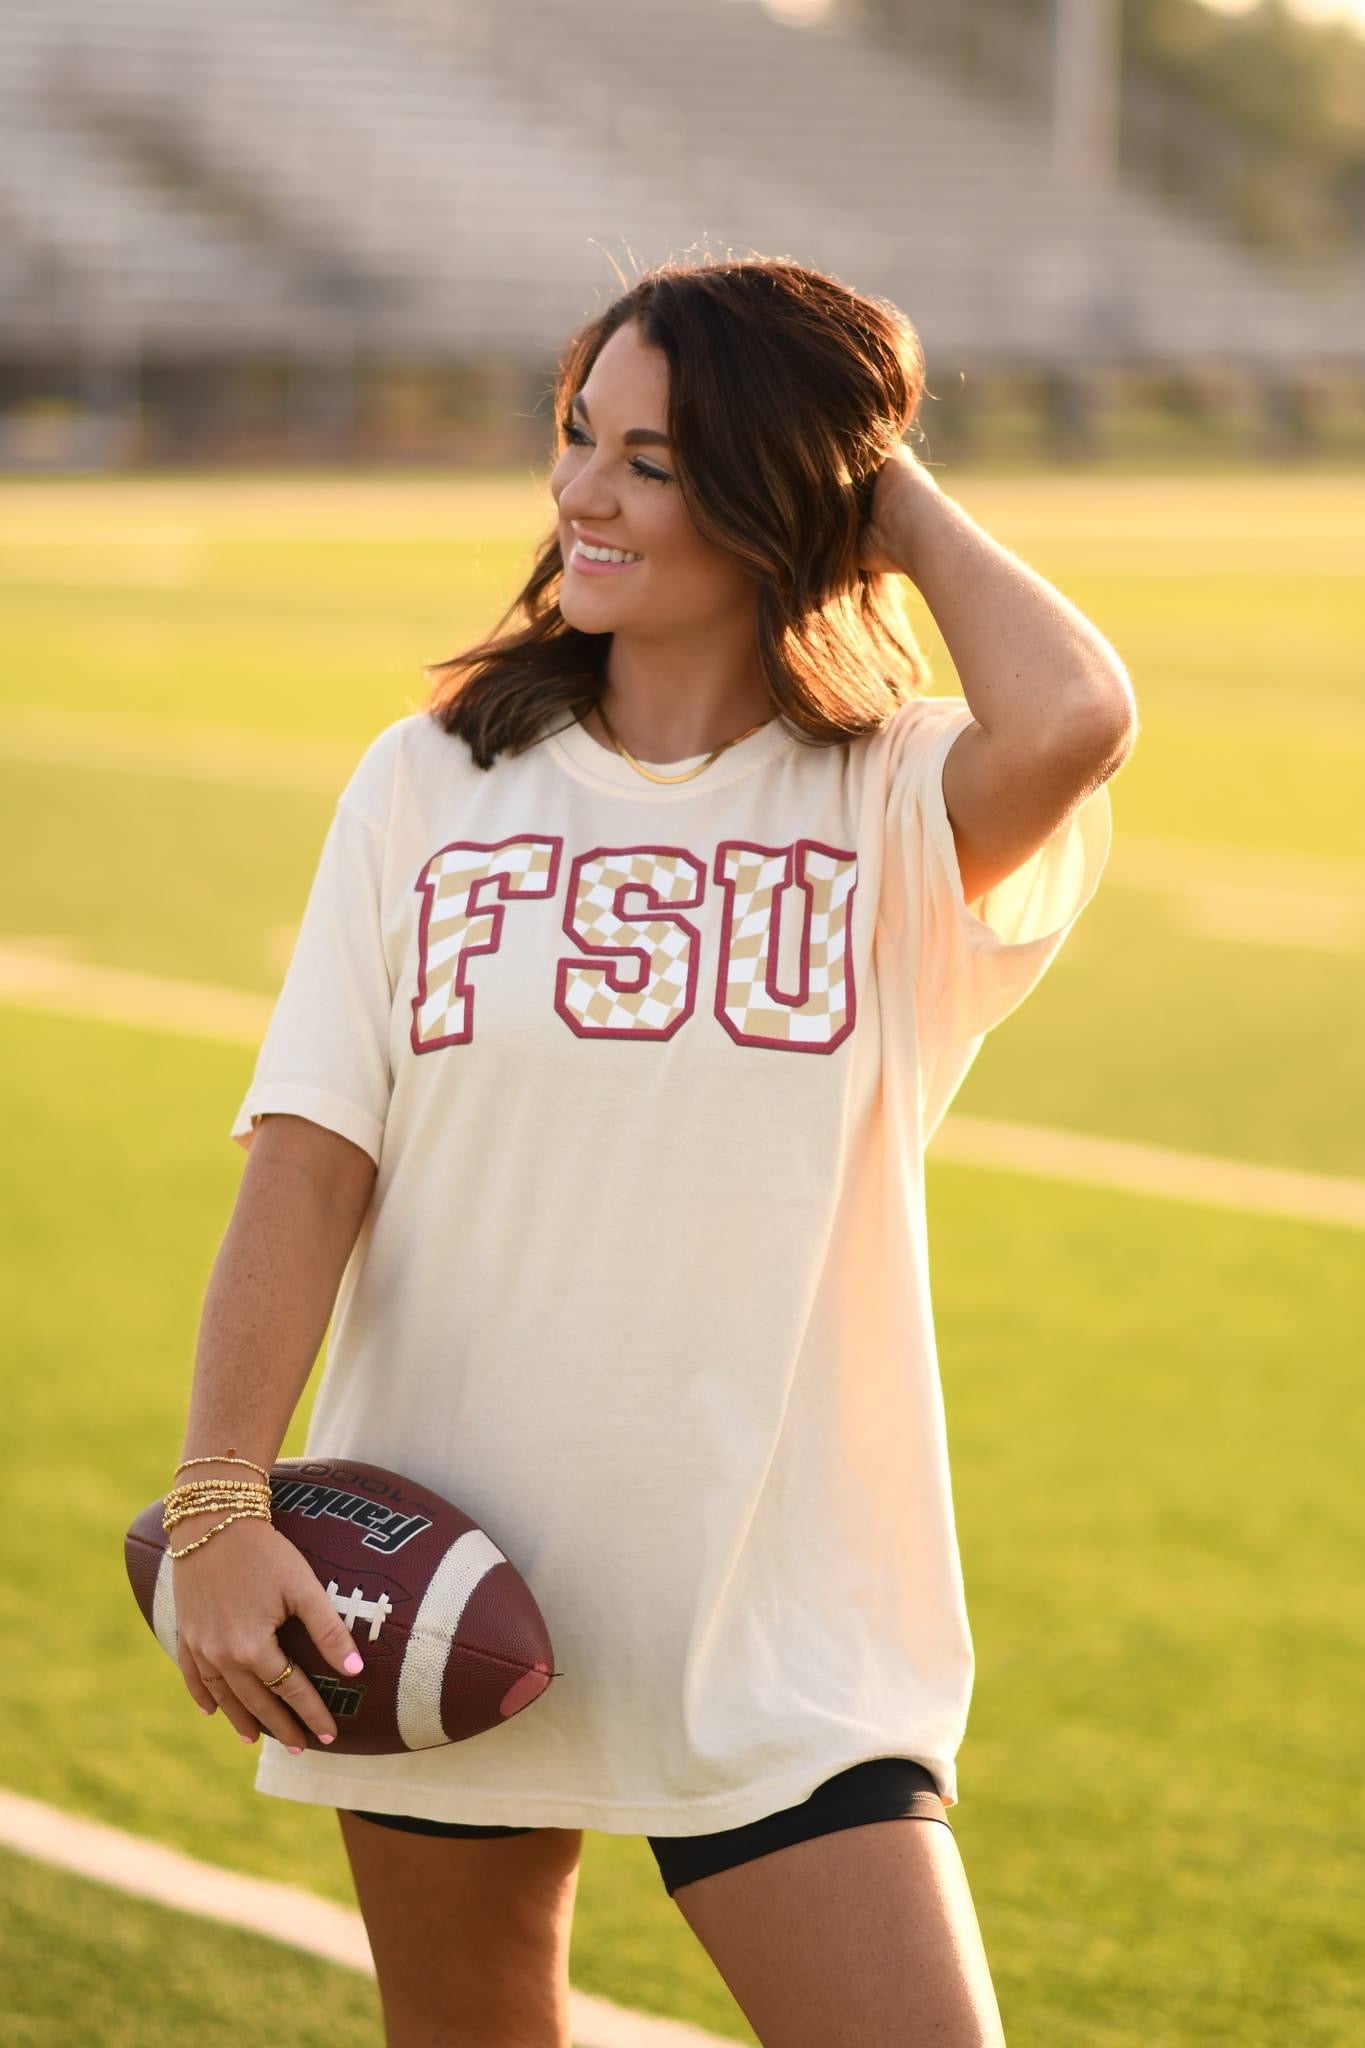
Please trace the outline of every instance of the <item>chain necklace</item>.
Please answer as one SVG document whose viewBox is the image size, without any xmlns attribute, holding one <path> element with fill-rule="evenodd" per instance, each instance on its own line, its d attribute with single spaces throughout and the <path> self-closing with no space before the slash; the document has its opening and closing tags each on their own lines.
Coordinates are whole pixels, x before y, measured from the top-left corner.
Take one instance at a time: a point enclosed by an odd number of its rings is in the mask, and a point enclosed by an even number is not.
<svg viewBox="0 0 1365 2048">
<path fill-rule="evenodd" d="M 626 750 L 614 732 L 602 706 L 599 702 L 595 707 L 614 748 L 640 775 L 658 784 L 677 784 L 698 776 L 715 761 L 718 756 L 770 723 L 771 719 L 762 720 L 715 749 L 697 767 L 678 775 L 667 776 L 653 773 Z"/>
</svg>

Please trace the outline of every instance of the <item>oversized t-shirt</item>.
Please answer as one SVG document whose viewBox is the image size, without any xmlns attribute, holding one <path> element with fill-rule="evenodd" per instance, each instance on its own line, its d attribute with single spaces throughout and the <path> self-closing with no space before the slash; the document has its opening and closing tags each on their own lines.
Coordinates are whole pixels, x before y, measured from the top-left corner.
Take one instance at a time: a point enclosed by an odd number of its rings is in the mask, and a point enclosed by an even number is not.
<svg viewBox="0 0 1365 2048">
<path fill-rule="evenodd" d="M 529 1583 L 553 1641 L 556 1675 L 541 1699 L 481 1736 L 397 1755 L 290 1754 L 264 1735 L 256 1788 L 286 1798 L 460 1822 L 689 1836 L 737 1826 L 800 1801 L 841 1768 L 886 1755 L 919 1760 L 950 1807 L 975 1668 L 954 1521 L 928 1267 L 923 1150 L 989 1032 L 1033 989 L 1096 888 L 1110 848 L 1110 795 L 1101 783 L 1021 868 L 968 907 L 942 791 L 943 758 L 973 717 L 963 698 L 913 698 L 874 735 L 814 748 L 773 718 L 688 783 L 653 783 L 560 711 L 529 750 L 483 769 L 423 710 L 379 732 L 338 798 L 282 989 L 231 1135 L 246 1146 L 262 1112 L 291 1112 L 345 1135 L 378 1163 L 372 1200 L 340 1284 L 305 1452 L 372 1461 L 431 1487 L 473 1517 Z M 645 765 L 675 775 L 706 757 Z"/>
</svg>

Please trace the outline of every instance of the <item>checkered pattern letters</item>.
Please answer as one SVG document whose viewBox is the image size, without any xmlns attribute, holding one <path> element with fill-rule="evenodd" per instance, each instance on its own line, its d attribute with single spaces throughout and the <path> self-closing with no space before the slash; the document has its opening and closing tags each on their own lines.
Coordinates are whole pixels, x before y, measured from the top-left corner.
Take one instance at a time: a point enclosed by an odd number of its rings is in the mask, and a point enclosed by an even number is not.
<svg viewBox="0 0 1365 2048">
<path fill-rule="evenodd" d="M 556 887 L 562 841 L 556 838 L 515 835 L 491 845 L 454 842 L 428 859 L 415 886 L 423 898 L 418 935 L 418 992 L 412 1003 L 411 1045 L 416 1054 L 472 1039 L 474 1021 L 474 989 L 466 985 L 465 961 L 474 954 L 496 951 L 501 941 L 504 899 L 552 896 Z"/>
<path fill-rule="evenodd" d="M 705 865 L 685 849 L 640 847 L 622 849 L 599 848 L 574 860 L 570 874 L 567 929 L 585 954 L 618 956 L 609 963 L 558 962 L 555 1007 L 578 1036 L 669 1038 L 692 1013 L 700 962 L 701 935 L 695 923 L 679 915 L 649 916 L 650 908 L 699 906 L 705 886 Z M 633 913 L 623 903 L 627 894 L 634 898 Z"/>
<path fill-rule="evenodd" d="M 852 903 L 857 883 L 857 855 L 803 839 L 790 848 L 770 849 L 739 841 L 723 842 L 716 855 L 716 873 L 727 895 L 721 970 L 717 986 L 716 1015 L 737 1042 L 828 1053 L 854 1028 L 856 996 L 849 946 Z M 774 917 L 801 916 L 799 985 L 788 994 L 777 987 L 777 929 Z"/>
<path fill-rule="evenodd" d="M 737 1045 L 829 1053 L 855 1026 L 856 998 L 849 941 L 857 872 L 857 853 L 804 839 L 785 849 L 732 840 L 717 847 L 713 876 L 725 899 L 713 998 L 713 1014 Z M 594 847 L 569 866 L 563 929 L 584 958 L 560 957 L 555 964 L 553 1007 L 580 1037 L 670 1038 L 693 1015 L 704 939 L 699 923 L 681 914 L 702 904 L 707 886 L 706 862 L 680 846 Z M 427 861 L 416 886 L 423 898 L 419 932 L 418 993 L 413 1002 L 412 1047 L 419 1054 L 472 1038 L 475 990 L 467 985 L 465 963 L 472 954 L 498 950 L 506 900 L 552 896 L 556 889 L 562 840 L 518 834 L 496 845 L 450 843 Z M 778 942 L 784 918 L 800 918 L 798 938 L 786 951 L 798 962 L 794 989 L 778 987 Z"/>
</svg>

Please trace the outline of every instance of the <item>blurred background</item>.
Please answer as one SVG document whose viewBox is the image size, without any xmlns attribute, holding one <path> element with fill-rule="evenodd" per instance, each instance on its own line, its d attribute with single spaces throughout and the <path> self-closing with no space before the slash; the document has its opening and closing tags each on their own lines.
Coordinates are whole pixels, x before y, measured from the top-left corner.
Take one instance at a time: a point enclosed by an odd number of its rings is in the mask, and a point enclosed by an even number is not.
<svg viewBox="0 0 1365 2048">
<path fill-rule="evenodd" d="M 0 463 L 21 467 L 230 460 L 521 462 L 542 452 L 544 376 L 565 336 L 623 270 L 696 245 L 794 254 L 910 309 L 934 364 L 929 426 L 936 455 L 1221 448 L 1277 452 L 1365 445 L 1365 8 L 1121 0 L 564 0 L 120 0 L 10 0 L 0 23 Z"/>
<path fill-rule="evenodd" d="M 694 253 L 788 255 L 897 302 L 921 331 L 929 370 L 916 450 L 975 518 L 1083 608 L 1128 664 L 1143 727 L 1112 787 L 1115 841 L 1099 894 L 1030 1003 L 989 1038 L 927 1157 L 935 1309 L 977 1676 L 953 1816 L 1012 2048 L 1358 2048 L 1365 2035 L 1365 1716 L 1361 1715 L 1365 1308 L 1365 6 L 1170 0 L 579 0 L 10 0 L 0 16 L 0 973 L 9 1566 L 0 1583 L 0 2040 L 5 2048 L 378 2047 L 379 2004 L 334 1816 L 253 1792 L 255 1757 L 196 1711 L 130 1598 L 122 1531 L 167 1485 L 182 1437 L 202 1297 L 244 1163 L 230 1138 L 339 789 L 376 732 L 426 701 L 422 667 L 484 637 L 524 581 L 553 516 L 551 374 L 567 335 L 651 263 Z M 586 1834 L 572 1956 L 576 2048 L 683 2048 L 753 2033 L 662 1888 L 642 1839 Z M 941 692 L 961 687 L 919 594 L 915 626 Z M 310 1388 L 281 1451 L 302 1450 Z"/>
</svg>

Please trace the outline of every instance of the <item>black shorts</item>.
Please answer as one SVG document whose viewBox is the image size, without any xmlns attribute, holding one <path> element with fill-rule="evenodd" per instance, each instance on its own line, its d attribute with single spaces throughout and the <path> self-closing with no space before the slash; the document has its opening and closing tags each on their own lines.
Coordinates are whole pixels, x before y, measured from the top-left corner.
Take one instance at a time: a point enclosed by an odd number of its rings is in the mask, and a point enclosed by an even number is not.
<svg viewBox="0 0 1365 2048">
<path fill-rule="evenodd" d="M 872 1759 L 845 1769 L 819 1786 L 805 1801 L 749 1823 L 707 1834 L 686 1836 L 646 1836 L 670 1898 L 681 1885 L 806 1839 L 869 1822 L 902 1817 L 934 1819 L 951 1828 L 931 1771 L 913 1760 L 892 1757 Z M 538 1830 L 520 1827 L 450 1823 L 419 1817 L 352 1810 L 360 1818 L 404 1831 L 468 1839 L 522 1835 Z"/>
</svg>

